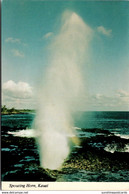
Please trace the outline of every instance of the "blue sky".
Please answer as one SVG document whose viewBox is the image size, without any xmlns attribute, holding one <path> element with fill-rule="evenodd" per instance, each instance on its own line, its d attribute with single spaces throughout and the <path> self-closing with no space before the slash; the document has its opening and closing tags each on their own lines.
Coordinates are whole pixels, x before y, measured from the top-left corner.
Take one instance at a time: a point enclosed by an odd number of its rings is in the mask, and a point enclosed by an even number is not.
<svg viewBox="0 0 129 194">
<path fill-rule="evenodd" d="M 14 106 L 20 108 L 35 108 L 36 104 L 36 90 L 40 83 L 40 79 L 43 75 L 48 64 L 49 53 L 47 51 L 47 47 L 58 32 L 61 24 L 60 19 L 62 14 L 65 10 L 69 10 L 79 15 L 83 20 L 93 31 L 93 36 L 89 47 L 90 53 L 88 64 L 85 65 L 84 72 L 88 93 L 86 99 L 82 102 L 84 110 L 129 110 L 129 43 L 129 1 L 57 1 L 15 0 L 2 0 L 2 69 L 3 103 L 10 107 Z"/>
</svg>

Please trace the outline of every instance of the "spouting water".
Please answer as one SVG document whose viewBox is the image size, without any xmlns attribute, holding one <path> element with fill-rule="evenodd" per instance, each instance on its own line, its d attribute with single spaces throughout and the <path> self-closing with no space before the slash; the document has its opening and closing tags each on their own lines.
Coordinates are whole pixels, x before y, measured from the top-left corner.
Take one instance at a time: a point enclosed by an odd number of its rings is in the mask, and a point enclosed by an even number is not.
<svg viewBox="0 0 129 194">
<path fill-rule="evenodd" d="M 78 106 L 78 102 L 81 98 L 84 93 L 84 86 L 82 74 L 82 64 L 85 62 L 86 65 L 88 46 L 92 31 L 90 27 L 86 24 L 84 22 L 75 12 L 65 11 L 62 16 L 61 24 L 61 28 L 59 32 L 53 39 L 49 49 L 50 62 L 45 74 L 46 75 L 43 79 L 43 83 L 40 89 L 39 100 L 39 106 L 37 114 L 35 121 L 35 126 L 39 135 L 38 142 L 39 146 L 40 162 L 42 167 L 52 169 L 59 169 L 64 161 L 68 156 L 71 150 L 70 141 L 72 141 L 75 143 L 79 143 L 75 133 L 73 126 L 72 116 L 72 112 L 75 111 Z"/>
</svg>

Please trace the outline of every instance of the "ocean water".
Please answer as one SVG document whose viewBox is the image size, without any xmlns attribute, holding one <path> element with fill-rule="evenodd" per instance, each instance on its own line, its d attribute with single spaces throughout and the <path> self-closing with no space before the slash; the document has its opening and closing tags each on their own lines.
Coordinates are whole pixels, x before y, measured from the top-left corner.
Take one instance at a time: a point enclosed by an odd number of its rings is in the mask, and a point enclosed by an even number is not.
<svg viewBox="0 0 129 194">
<path fill-rule="evenodd" d="M 11 181 L 13 173 L 13 180 L 17 179 L 17 173 L 21 172 L 21 168 L 24 172 L 25 169 L 25 175 L 31 172 L 32 174 L 32 168 L 36 169 L 38 167 L 31 167 L 35 165 L 39 165 L 39 157 L 37 151 L 37 147 L 33 143 L 32 138 L 36 137 L 35 129 L 32 129 L 32 125 L 36 114 L 13 114 L 11 115 L 1 115 L 1 126 L 2 150 L 2 161 L 5 161 L 5 157 L 8 158 L 8 161 L 2 163 L 2 179 Z M 74 114 L 74 126 L 76 130 L 77 136 L 82 140 L 86 140 L 89 147 L 93 149 L 98 149 L 99 153 L 105 151 L 105 153 L 115 154 L 117 153 L 116 157 L 123 153 L 128 155 L 121 155 L 129 160 L 129 112 L 78 112 Z M 77 167 L 73 167 L 64 171 L 66 172 L 61 174 L 57 177 L 56 181 L 63 181 L 70 182 L 75 181 L 85 182 L 89 182 L 118 181 L 129 181 L 129 169 L 123 167 L 119 170 L 115 171 L 113 165 L 110 170 L 96 169 L 94 170 Z M 82 144 L 82 146 L 77 146 L 72 152 L 76 156 L 81 153 L 83 154 L 88 152 L 82 147 L 86 144 Z M 28 139 L 25 144 L 22 140 L 26 137 Z M 35 172 L 33 169 L 33 174 Z"/>
<path fill-rule="evenodd" d="M 74 124 L 76 127 L 83 128 L 91 128 L 89 129 L 97 128 L 101 129 L 108 130 L 111 132 L 112 132 L 121 136 L 126 136 L 124 137 L 129 138 L 129 112 L 124 112 L 118 111 L 120 112 L 112 111 L 95 111 L 93 112 L 79 112 L 75 113 L 74 118 Z"/>
<path fill-rule="evenodd" d="M 92 112 L 88 111 L 90 112 L 79 112 L 75 113 L 73 117 L 74 119 L 74 126 L 78 128 L 86 128 L 90 129 L 97 128 L 101 129 L 108 130 L 122 136 L 129 138 L 129 112 L 109 112 L 111 111 L 105 112 Z M 27 129 L 25 128 L 31 129 L 33 121 L 35 117 L 35 114 L 14 114 L 10 115 L 2 115 L 1 122 L 1 126 L 11 130 L 11 131 L 15 131 L 18 129 Z M 2 131 L 3 133 L 5 132 L 3 131 Z"/>
</svg>

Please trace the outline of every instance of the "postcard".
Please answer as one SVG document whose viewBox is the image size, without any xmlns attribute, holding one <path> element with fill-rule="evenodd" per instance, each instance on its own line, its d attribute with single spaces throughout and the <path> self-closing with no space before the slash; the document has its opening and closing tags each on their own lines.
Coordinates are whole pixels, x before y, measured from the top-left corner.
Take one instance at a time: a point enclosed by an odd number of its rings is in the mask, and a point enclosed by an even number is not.
<svg viewBox="0 0 129 194">
<path fill-rule="evenodd" d="M 38 190 L 107 190 L 129 191 L 129 56 L 128 52 L 129 48 L 129 1 L 102 1 L 72 0 L 68 1 L 54 0 L 2 0 L 2 75 L 1 136 L 1 178 L 2 190 Z"/>
</svg>

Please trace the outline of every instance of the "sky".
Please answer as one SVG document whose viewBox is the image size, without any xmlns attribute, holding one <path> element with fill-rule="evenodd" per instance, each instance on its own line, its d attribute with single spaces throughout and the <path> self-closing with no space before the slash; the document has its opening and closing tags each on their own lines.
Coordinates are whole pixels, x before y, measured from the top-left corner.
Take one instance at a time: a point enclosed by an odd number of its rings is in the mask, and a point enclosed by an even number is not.
<svg viewBox="0 0 129 194">
<path fill-rule="evenodd" d="M 88 51 L 89 49 L 89 59 L 85 62 L 83 71 L 84 83 L 87 93 L 81 101 L 79 109 L 83 110 L 104 111 L 129 111 L 129 30 L 129 1 L 85 1 L 75 0 L 71 1 L 29 0 L 3 0 L 2 3 L 2 104 L 8 107 L 23 108 L 28 108 L 35 109 L 37 105 L 37 91 L 41 85 L 41 79 L 45 74 L 49 59 L 48 47 L 53 39 L 58 33 L 61 26 L 61 17 L 63 12 L 67 10 L 74 12 L 91 28 L 93 32 L 92 39 L 89 44 Z"/>
</svg>

